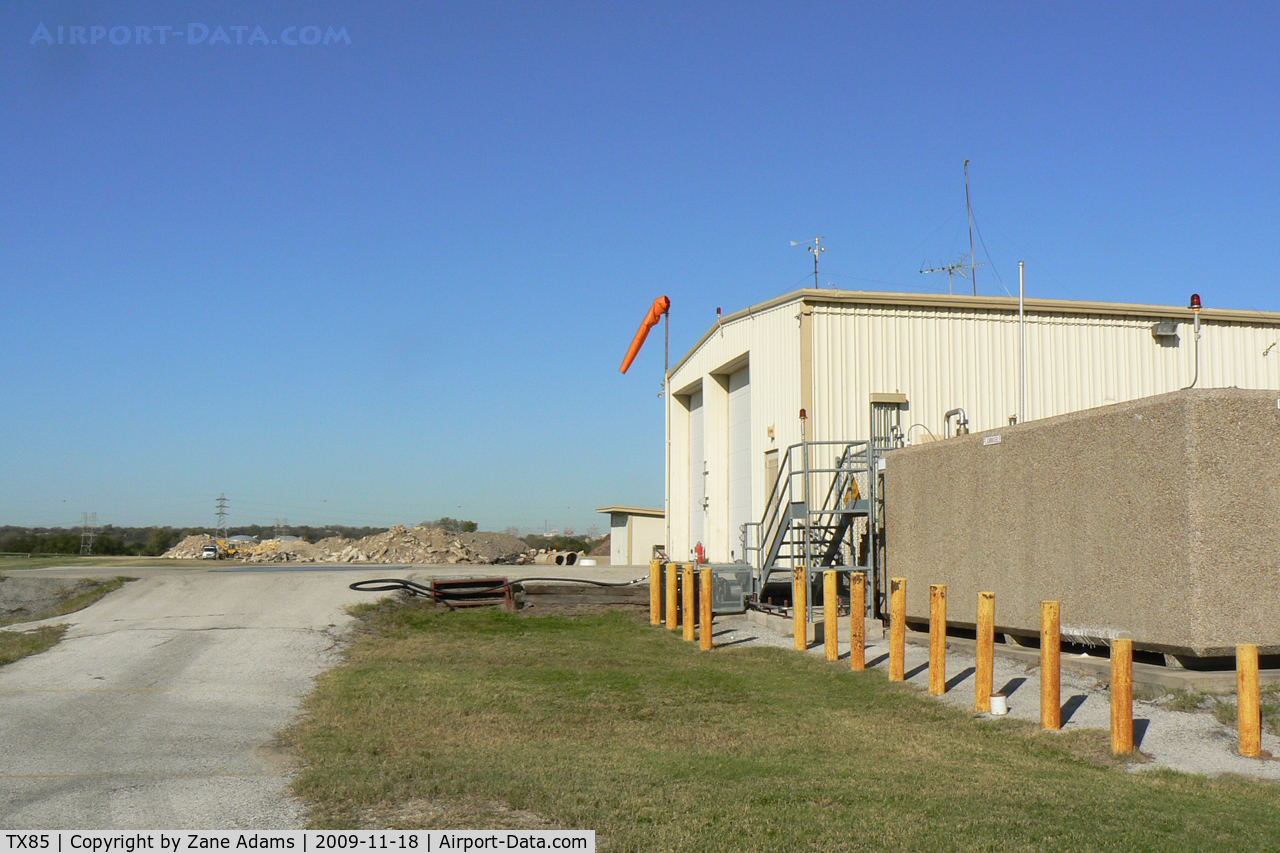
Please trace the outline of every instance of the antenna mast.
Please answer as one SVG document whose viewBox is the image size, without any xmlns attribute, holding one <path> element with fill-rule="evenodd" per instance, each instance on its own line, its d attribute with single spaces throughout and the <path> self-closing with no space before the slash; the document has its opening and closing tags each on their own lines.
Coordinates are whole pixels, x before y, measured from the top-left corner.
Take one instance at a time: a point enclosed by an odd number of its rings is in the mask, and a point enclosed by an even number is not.
<svg viewBox="0 0 1280 853">
<path fill-rule="evenodd" d="M 820 240 L 824 238 L 820 236 L 812 239 L 814 245 L 807 248 L 813 254 L 814 266 L 815 289 L 820 288 L 819 281 L 818 262 L 819 254 L 825 251 L 825 247 L 820 247 Z M 793 247 L 801 244 L 797 241 L 791 241 Z"/>
<path fill-rule="evenodd" d="M 962 278 L 969 277 L 973 284 L 973 295 L 977 296 L 976 279 L 976 268 L 987 264 L 975 262 L 973 238 L 972 211 L 971 212 L 968 172 L 969 159 L 965 159 L 964 166 L 966 201 L 966 207 L 968 223 L 970 252 L 967 258 L 963 257 L 952 263 L 926 269 L 923 264 L 920 270 L 921 274 L 943 272 L 948 273 L 949 292 L 954 296 L 953 276 L 959 274 Z M 966 268 L 969 272 L 967 277 L 965 273 Z"/>
<path fill-rule="evenodd" d="M 949 292 L 954 296 L 953 279 L 953 275 L 959 275 L 962 279 L 971 276 L 973 268 L 986 264 L 980 264 L 966 263 L 966 258 L 962 256 L 959 260 L 952 263 L 928 269 L 924 268 L 923 264 L 919 272 L 922 274 L 944 272 L 948 274 L 949 288 Z M 966 270 L 970 271 L 969 276 L 966 276 Z M 975 291 L 974 295 L 976 295 L 976 284 Z"/>
<path fill-rule="evenodd" d="M 964 159 L 964 167 L 966 198 L 966 207 L 968 219 L 968 223 L 970 250 L 969 256 L 971 261 L 976 260 L 974 253 L 972 216 L 970 198 L 968 172 L 969 159 Z M 971 277 L 973 285 L 973 295 L 977 296 L 976 283 L 976 265 L 971 263 Z"/>
</svg>

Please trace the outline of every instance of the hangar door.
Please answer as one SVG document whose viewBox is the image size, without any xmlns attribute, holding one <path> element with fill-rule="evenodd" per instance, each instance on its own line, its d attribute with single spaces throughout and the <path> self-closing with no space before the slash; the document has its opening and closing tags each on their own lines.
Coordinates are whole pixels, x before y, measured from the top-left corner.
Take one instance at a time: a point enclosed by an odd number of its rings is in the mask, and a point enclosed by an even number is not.
<svg viewBox="0 0 1280 853">
<path fill-rule="evenodd" d="M 705 460 L 703 408 L 703 392 L 699 390 L 689 396 L 689 467 L 688 476 L 689 498 L 689 534 L 688 545 L 691 557 L 696 544 L 704 541 L 705 497 L 705 477 L 706 467 Z"/>
<path fill-rule="evenodd" d="M 731 561 L 739 561 L 743 559 L 742 525 L 753 520 L 751 516 L 751 445 L 749 368 L 743 368 L 729 376 L 728 413 L 728 503 L 729 557 Z"/>
</svg>

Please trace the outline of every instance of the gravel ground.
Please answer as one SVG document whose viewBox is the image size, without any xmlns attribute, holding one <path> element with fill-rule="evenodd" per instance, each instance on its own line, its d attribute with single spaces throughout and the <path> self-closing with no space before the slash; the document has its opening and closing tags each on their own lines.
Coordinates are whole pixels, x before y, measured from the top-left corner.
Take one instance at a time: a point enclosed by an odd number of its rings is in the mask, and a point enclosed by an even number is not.
<svg viewBox="0 0 1280 853">
<path fill-rule="evenodd" d="M 1182 712 L 1163 707 L 1158 701 L 1134 701 L 1135 747 L 1152 760 L 1148 763 L 1130 765 L 1130 772 L 1141 772 L 1158 767 L 1212 776 L 1231 774 L 1280 781 L 1280 758 L 1244 758 L 1237 753 L 1237 728 L 1221 724 L 1210 711 Z M 1071 673 L 1064 668 L 1061 673 L 1063 731 L 1082 729 L 1110 729 L 1110 697 L 1103 680 Z M 1008 695 L 1009 716 L 1039 723 L 1039 667 L 1001 658 L 998 651 L 994 661 L 994 691 Z M 793 639 L 740 617 L 717 618 L 715 642 L 793 648 Z M 971 710 L 974 696 L 973 657 L 949 645 L 946 663 L 948 692 L 936 700 Z M 922 696 L 928 696 L 928 648 L 908 643 L 905 647 L 905 672 L 908 683 L 919 688 Z M 866 640 L 867 667 L 888 670 L 889 639 L 869 630 Z M 1262 740 L 1264 754 L 1280 755 L 1280 738 L 1263 731 Z M 819 656 L 825 654 L 822 643 L 813 644 L 807 653 Z M 847 667 L 849 644 L 839 644 L 840 657 Z"/>
<path fill-rule="evenodd" d="M 0 579 L 0 621 L 14 619 L 28 619 L 57 607 L 84 579 L 77 578 L 35 577 L 9 575 Z"/>
</svg>

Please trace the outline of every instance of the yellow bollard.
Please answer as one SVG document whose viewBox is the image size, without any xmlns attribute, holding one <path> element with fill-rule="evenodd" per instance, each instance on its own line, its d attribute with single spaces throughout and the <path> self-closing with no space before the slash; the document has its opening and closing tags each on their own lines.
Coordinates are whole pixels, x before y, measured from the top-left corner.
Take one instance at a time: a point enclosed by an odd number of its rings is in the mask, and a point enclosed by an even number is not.
<svg viewBox="0 0 1280 853">
<path fill-rule="evenodd" d="M 990 711 L 990 698 L 993 691 L 994 619 L 994 592 L 985 591 L 978 594 L 975 646 L 975 709 L 984 712 Z"/>
<path fill-rule="evenodd" d="M 1261 720 L 1258 671 L 1259 667 L 1258 648 L 1256 644 L 1240 644 L 1236 646 L 1237 669 L 1238 750 L 1243 757 L 1259 757 L 1261 750 Z"/>
<path fill-rule="evenodd" d="M 866 577 L 863 573 L 853 572 L 850 579 L 850 648 L 851 671 L 861 671 L 865 669 L 865 591 Z"/>
<path fill-rule="evenodd" d="M 700 570 L 699 617 L 699 637 L 701 650 L 711 650 L 713 645 L 713 618 L 712 603 L 713 587 L 712 568 L 705 567 Z"/>
<path fill-rule="evenodd" d="M 666 565 L 666 627 L 670 630 L 677 630 L 679 626 L 678 583 L 678 565 L 669 561 Z"/>
<path fill-rule="evenodd" d="M 695 568 L 693 564 L 685 564 L 683 571 L 683 585 L 681 603 L 681 607 L 683 615 L 683 640 L 690 642 L 695 641 L 695 627 L 697 616 L 695 597 Z"/>
<path fill-rule="evenodd" d="M 807 602 L 806 567 L 802 565 L 793 568 L 793 585 L 792 594 L 794 643 L 796 650 L 804 651 L 808 649 L 807 636 Z"/>
<path fill-rule="evenodd" d="M 650 562 L 650 613 L 651 625 L 656 626 L 662 624 L 662 594 L 661 577 L 662 569 L 660 560 L 653 558 Z"/>
<path fill-rule="evenodd" d="M 889 681 L 903 681 L 905 668 L 904 658 L 905 652 L 905 578 L 890 578 L 890 630 Z"/>
<path fill-rule="evenodd" d="M 1113 754 L 1128 754 L 1133 752 L 1132 681 L 1133 644 L 1132 639 L 1116 639 L 1111 642 L 1111 679 L 1110 684 L 1111 706 L 1111 741 Z"/>
<path fill-rule="evenodd" d="M 946 691 L 946 586 L 938 584 L 930 585 L 930 622 L 929 693 L 933 695 L 943 695 Z"/>
<path fill-rule="evenodd" d="M 1041 726 L 1043 730 L 1055 731 L 1061 729 L 1060 646 L 1060 603 L 1056 601 L 1041 601 L 1041 618 L 1040 641 Z"/>
<path fill-rule="evenodd" d="M 824 575 L 824 597 L 823 601 L 824 623 L 824 653 L 827 661 L 838 661 L 838 573 L 834 570 L 825 570 Z"/>
</svg>

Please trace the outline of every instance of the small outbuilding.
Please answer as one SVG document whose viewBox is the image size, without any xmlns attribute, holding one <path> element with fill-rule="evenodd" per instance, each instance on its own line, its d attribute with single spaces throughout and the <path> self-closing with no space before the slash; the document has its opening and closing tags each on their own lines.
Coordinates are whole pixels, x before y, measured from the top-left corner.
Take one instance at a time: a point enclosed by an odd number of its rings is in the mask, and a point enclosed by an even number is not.
<svg viewBox="0 0 1280 853">
<path fill-rule="evenodd" d="M 610 553 L 611 565 L 648 565 L 649 561 L 665 551 L 666 528 L 664 511 L 660 509 L 620 506 L 600 507 L 597 512 L 610 514 Z"/>
</svg>

